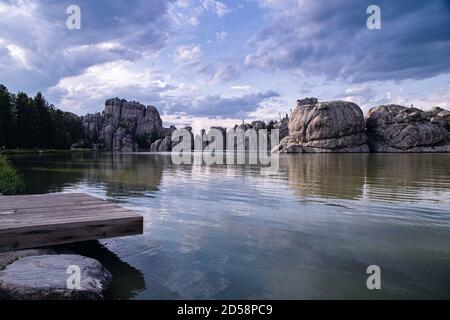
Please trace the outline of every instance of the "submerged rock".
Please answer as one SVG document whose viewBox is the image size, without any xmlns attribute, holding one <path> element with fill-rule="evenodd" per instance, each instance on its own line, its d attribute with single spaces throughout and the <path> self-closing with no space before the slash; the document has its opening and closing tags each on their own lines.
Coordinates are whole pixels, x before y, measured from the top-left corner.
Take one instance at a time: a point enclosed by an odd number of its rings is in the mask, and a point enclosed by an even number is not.
<svg viewBox="0 0 450 320">
<path fill-rule="evenodd" d="M 111 273 L 107 270 L 96 260 L 78 255 L 68 254 L 46 254 L 21 257 L 4 268 L 0 273 L 0 296 L 7 299 L 47 300 L 50 299 L 102 299 L 104 292 L 111 282 L 112 278 Z M 80 288 L 68 289 L 67 281 L 72 274 L 68 273 L 68 266 L 75 266 L 79 267 L 81 272 L 80 283 Z"/>
<path fill-rule="evenodd" d="M 280 146 L 276 147 L 274 151 L 298 153 L 299 152 L 369 152 L 368 140 L 365 131 L 365 122 L 362 110 L 354 103 L 342 101 L 320 102 L 315 98 L 309 98 L 296 101 L 297 105 L 289 121 L 288 126 L 289 134 L 281 140 Z"/>
<path fill-rule="evenodd" d="M 370 110 L 367 120 L 367 129 L 369 137 L 371 151 L 376 152 L 450 152 L 450 112 L 440 108 L 434 108 L 428 111 L 424 111 L 416 108 L 409 108 L 398 105 L 381 105 Z"/>
</svg>

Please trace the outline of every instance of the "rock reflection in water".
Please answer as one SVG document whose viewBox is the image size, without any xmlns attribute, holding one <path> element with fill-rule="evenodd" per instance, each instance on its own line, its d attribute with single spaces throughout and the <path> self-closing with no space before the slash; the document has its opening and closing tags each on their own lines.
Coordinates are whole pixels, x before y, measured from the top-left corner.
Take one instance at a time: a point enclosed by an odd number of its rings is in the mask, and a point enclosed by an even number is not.
<svg viewBox="0 0 450 320">
<path fill-rule="evenodd" d="M 404 201 L 421 201 L 426 200 L 431 194 L 426 190 L 432 190 L 436 196 L 440 190 L 442 192 L 448 191 L 448 181 L 450 174 L 450 155 L 440 154 L 416 154 L 412 155 L 402 154 L 371 154 L 368 161 L 366 178 L 367 188 L 367 198 L 374 200 L 393 201 L 397 200 Z"/>
<path fill-rule="evenodd" d="M 303 197 L 337 198 L 350 199 L 357 199 L 363 197 L 363 190 L 368 163 L 369 154 L 303 154 L 301 155 L 287 155 L 282 158 L 281 165 L 286 167 L 286 172 L 289 186 L 293 189 L 296 195 Z"/>
<path fill-rule="evenodd" d="M 157 191 L 162 177 L 163 168 L 169 164 L 170 157 L 159 155 L 150 156 L 142 154 L 85 153 L 57 153 L 53 154 L 13 155 L 11 159 L 27 182 L 27 193 L 34 194 L 64 191 L 68 186 L 82 184 L 98 186 L 103 185 L 106 190 L 107 196 L 112 196 L 130 195 L 130 193 L 141 194 L 147 192 Z"/>
<path fill-rule="evenodd" d="M 280 156 L 280 172 L 272 176 L 262 176 L 258 166 L 248 165 L 173 165 L 169 154 L 90 154 L 29 156 L 12 162 L 32 181 L 29 192 L 38 193 L 53 191 L 80 191 L 117 201 L 144 216 L 144 235 L 104 240 L 99 248 L 84 251 L 98 259 L 119 276 L 109 295 L 114 298 L 155 299 L 322 298 L 444 298 L 449 296 L 448 277 L 450 249 L 450 180 L 450 154 L 304 154 Z M 382 266 L 383 289 L 376 293 L 367 290 L 365 269 L 370 263 Z M 104 258 L 103 246 L 113 252 L 121 261 Z M 131 269 L 120 261 L 133 265 Z"/>
<path fill-rule="evenodd" d="M 417 154 L 413 155 L 403 154 L 303 154 L 299 155 L 287 155 L 281 159 L 281 168 L 285 171 L 289 186 L 295 193 L 303 199 L 312 197 L 323 198 L 357 200 L 362 198 L 380 201 L 420 201 L 427 200 L 438 192 L 448 190 L 448 178 L 450 174 L 450 155 L 436 154 Z M 431 189 L 435 191 L 431 194 L 427 191 Z"/>
</svg>

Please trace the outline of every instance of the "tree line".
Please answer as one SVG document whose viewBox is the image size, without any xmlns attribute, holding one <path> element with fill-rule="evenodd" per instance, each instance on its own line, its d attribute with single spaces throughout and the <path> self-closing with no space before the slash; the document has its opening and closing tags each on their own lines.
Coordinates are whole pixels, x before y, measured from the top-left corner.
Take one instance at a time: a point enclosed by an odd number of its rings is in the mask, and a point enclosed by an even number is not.
<svg viewBox="0 0 450 320">
<path fill-rule="evenodd" d="M 41 93 L 37 93 L 35 97 L 30 97 L 26 94 L 22 92 L 15 94 L 10 93 L 4 85 L 0 85 L 0 148 L 5 149 L 68 149 L 82 138 L 83 132 L 83 126 L 80 118 L 74 114 L 67 112 L 63 112 L 47 102 Z"/>
</svg>

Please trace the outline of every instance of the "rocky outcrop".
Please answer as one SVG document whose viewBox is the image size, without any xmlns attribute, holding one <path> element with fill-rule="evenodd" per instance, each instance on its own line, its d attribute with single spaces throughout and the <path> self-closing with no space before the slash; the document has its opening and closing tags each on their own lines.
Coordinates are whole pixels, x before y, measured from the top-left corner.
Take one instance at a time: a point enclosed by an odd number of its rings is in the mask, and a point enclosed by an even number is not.
<svg viewBox="0 0 450 320">
<path fill-rule="evenodd" d="M 369 137 L 371 151 L 376 152 L 450 152 L 450 112 L 437 107 L 427 111 L 415 108 L 409 108 L 398 105 L 381 105 L 370 110 L 367 119 L 367 130 Z"/>
<path fill-rule="evenodd" d="M 243 123 L 227 130 L 221 127 L 211 127 L 220 131 L 224 134 L 223 146 L 227 146 L 226 133 L 241 130 L 245 132 L 250 129 L 260 130 L 267 129 L 269 136 L 272 129 L 279 129 L 280 144 L 273 149 L 268 138 L 268 147 L 274 152 L 298 153 L 311 152 L 450 152 L 450 112 L 437 107 L 427 111 L 395 105 L 381 106 L 371 109 L 366 123 L 361 109 L 354 103 L 342 101 L 319 102 L 315 97 L 297 100 L 297 106 L 290 117 L 286 116 L 279 121 Z M 84 129 L 84 140 L 73 147 L 90 147 L 112 151 L 132 151 L 170 152 L 179 141 L 172 141 L 171 136 L 176 127 L 164 128 L 159 113 L 154 106 L 145 106 L 137 102 L 114 98 L 106 101 L 104 113 L 88 114 L 82 118 Z M 192 145 L 196 142 L 200 149 L 204 149 L 208 144 L 204 139 L 207 131 L 203 130 L 194 137 L 190 128 Z M 248 150 L 248 140 L 244 148 Z"/>
<path fill-rule="evenodd" d="M 221 142 L 217 141 L 218 145 L 220 143 L 222 143 L 223 149 L 224 151 L 227 147 L 227 144 L 226 146 L 227 140 L 227 129 L 223 127 L 217 126 L 212 126 L 208 132 L 211 136 L 211 129 L 212 129 L 216 130 L 220 132 L 222 136 Z"/>
<path fill-rule="evenodd" d="M 257 121 L 253 121 L 251 124 L 252 127 L 257 131 L 259 131 L 261 129 L 266 129 L 266 123 L 263 121 L 259 121 L 259 120 Z"/>
<path fill-rule="evenodd" d="M 3 264 L 0 273 L 0 298 L 6 299 L 46 300 L 53 299 L 102 299 L 104 291 L 110 284 L 113 276 L 96 260 L 78 255 L 70 254 L 51 254 L 52 252 L 48 250 L 26 250 L 17 252 L 1 253 L 0 260 Z M 74 266 L 79 267 L 80 275 L 80 286 L 68 287 L 68 278 L 72 275 L 67 272 L 69 266 Z"/>
<path fill-rule="evenodd" d="M 85 134 L 85 139 L 94 147 L 111 151 L 128 151 L 149 150 L 152 143 L 158 139 L 163 138 L 171 134 L 172 128 L 164 128 L 159 114 L 157 110 L 154 106 L 145 106 L 137 102 L 129 102 L 123 99 L 114 98 L 108 99 L 105 103 L 105 109 L 103 113 L 89 114 L 82 117 Z"/>
<path fill-rule="evenodd" d="M 171 152 L 172 148 L 179 142 L 171 140 L 171 135 L 176 128 L 172 126 L 169 128 L 164 128 L 159 114 L 156 108 L 152 106 L 145 106 L 136 101 L 129 102 L 123 99 L 114 98 L 108 99 L 105 103 L 105 109 L 102 113 L 88 114 L 82 117 L 84 132 L 83 141 L 73 146 L 74 148 L 79 147 L 91 148 L 112 151 L 132 152 L 139 151 L 162 152 Z M 234 130 L 243 130 L 254 129 L 258 131 L 261 129 L 267 129 L 269 134 L 272 129 L 279 129 L 281 139 L 288 135 L 288 118 L 287 116 L 280 121 L 271 121 L 267 124 L 263 121 L 253 121 L 251 124 L 247 123 L 235 126 Z M 211 127 L 222 132 L 224 136 L 224 148 L 226 145 L 226 136 L 227 130 L 222 127 Z M 192 140 L 192 149 L 194 145 L 195 138 L 190 127 L 186 127 L 191 134 Z M 203 148 L 207 147 L 207 142 L 203 141 Z M 205 135 L 207 131 L 203 130 L 200 134 Z"/>
<path fill-rule="evenodd" d="M 194 135 L 192 131 L 192 127 L 188 126 L 186 126 L 186 127 L 181 130 L 185 129 L 184 130 L 189 134 L 190 138 L 190 149 L 191 151 L 195 149 L 194 148 L 195 139 Z M 183 137 L 181 137 L 177 140 L 172 140 L 171 148 L 173 149 L 174 147 L 183 141 Z"/>
<path fill-rule="evenodd" d="M 273 150 L 276 151 L 291 153 L 306 152 L 369 152 L 368 140 L 365 131 L 365 122 L 362 110 L 354 103 L 342 101 L 320 102 L 315 98 L 308 98 L 297 101 L 297 105 L 288 123 L 288 135 L 282 139 L 280 145 Z"/>
<path fill-rule="evenodd" d="M 172 150 L 172 143 L 171 136 L 164 137 L 166 138 L 156 140 L 155 142 L 151 144 L 150 148 L 150 152 L 171 152 Z"/>
<path fill-rule="evenodd" d="M 288 126 L 289 122 L 289 117 L 287 116 L 280 121 L 276 121 L 268 124 L 270 125 L 267 126 L 270 131 L 272 128 L 280 130 L 279 131 L 279 139 L 281 140 L 287 136 L 289 135 L 289 130 Z"/>
</svg>

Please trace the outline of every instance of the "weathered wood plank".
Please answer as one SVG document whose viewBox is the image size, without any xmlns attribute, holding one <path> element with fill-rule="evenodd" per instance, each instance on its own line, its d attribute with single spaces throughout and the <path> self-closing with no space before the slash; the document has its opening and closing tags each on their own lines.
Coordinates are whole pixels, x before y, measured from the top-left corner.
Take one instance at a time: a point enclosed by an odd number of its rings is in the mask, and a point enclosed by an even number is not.
<svg viewBox="0 0 450 320">
<path fill-rule="evenodd" d="M 21 196 L 0 196 L 0 251 L 4 251 L 37 247 L 81 241 L 142 234 L 143 230 L 143 217 L 129 210 L 107 201 L 89 196 L 85 194 L 56 194 Z"/>
<path fill-rule="evenodd" d="M 104 200 L 93 198 L 94 197 L 88 198 L 82 198 L 78 197 L 74 199 L 51 199 L 47 200 L 43 199 L 38 199 L 35 201 L 11 200 L 6 200 L 0 199 L 0 209 L 15 208 L 23 208 L 42 207 L 46 207 L 54 205 L 76 205 L 82 203 L 104 203 Z M 0 198 L 7 198 L 10 196 L 4 196 Z"/>
<path fill-rule="evenodd" d="M 127 212 L 122 209 L 110 209 L 110 210 L 108 215 L 97 215 L 90 212 L 84 212 L 82 211 L 74 212 L 74 215 L 66 216 L 57 216 L 59 215 L 46 216 L 45 214 L 41 214 L 34 216 L 31 214 L 27 214 L 25 218 L 21 217 L 6 217 L 3 219 L 1 219 L 2 225 L 0 226 L 0 230 L 19 227 L 32 226 L 36 226 L 43 225 L 55 222 L 61 223 L 82 220 L 90 221 L 91 220 L 108 220 L 118 218 L 116 217 L 123 218 L 134 217 Z"/>
<path fill-rule="evenodd" d="M 59 212 L 63 211 L 66 212 L 76 210 L 83 210 L 96 209 L 103 210 L 109 208 L 117 208 L 117 205 L 110 203 L 82 203 L 78 205 L 57 205 L 50 207 L 46 207 L 24 208 L 20 208 L 0 209 L 0 215 L 5 214 L 19 214 L 47 212 L 51 212 L 55 211 Z"/>
</svg>

